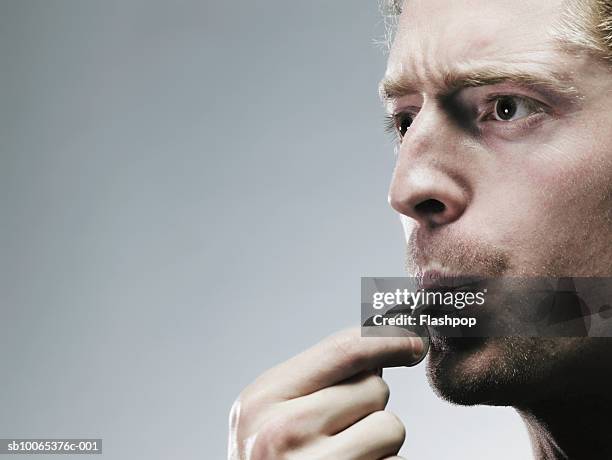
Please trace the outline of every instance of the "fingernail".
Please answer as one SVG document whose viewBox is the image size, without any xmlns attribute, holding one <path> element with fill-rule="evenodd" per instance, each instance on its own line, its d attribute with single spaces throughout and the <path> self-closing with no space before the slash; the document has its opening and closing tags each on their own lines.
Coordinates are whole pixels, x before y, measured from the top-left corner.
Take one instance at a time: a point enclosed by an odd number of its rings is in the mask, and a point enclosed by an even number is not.
<svg viewBox="0 0 612 460">
<path fill-rule="evenodd" d="M 419 363 L 424 359 L 427 354 L 429 347 L 429 342 L 428 338 L 418 337 L 412 337 L 411 339 L 413 346 L 412 348 L 413 352 L 414 362 L 407 367 L 413 366 Z"/>
</svg>

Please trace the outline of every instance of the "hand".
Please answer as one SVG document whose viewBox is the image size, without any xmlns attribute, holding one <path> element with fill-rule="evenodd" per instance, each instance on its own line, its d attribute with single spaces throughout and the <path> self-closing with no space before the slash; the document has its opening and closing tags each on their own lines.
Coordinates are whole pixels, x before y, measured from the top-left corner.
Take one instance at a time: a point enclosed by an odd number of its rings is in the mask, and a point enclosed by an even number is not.
<svg viewBox="0 0 612 460">
<path fill-rule="evenodd" d="M 332 335 L 311 348 L 268 370 L 243 390 L 233 405 L 230 413 L 229 460 L 336 459 L 362 460 L 399 459 L 395 456 L 403 444 L 405 433 L 403 423 L 393 414 L 384 410 L 389 397 L 389 388 L 382 378 L 382 367 L 406 366 L 419 362 L 427 351 L 427 343 L 417 337 L 361 337 L 360 328 L 352 328 Z"/>
</svg>

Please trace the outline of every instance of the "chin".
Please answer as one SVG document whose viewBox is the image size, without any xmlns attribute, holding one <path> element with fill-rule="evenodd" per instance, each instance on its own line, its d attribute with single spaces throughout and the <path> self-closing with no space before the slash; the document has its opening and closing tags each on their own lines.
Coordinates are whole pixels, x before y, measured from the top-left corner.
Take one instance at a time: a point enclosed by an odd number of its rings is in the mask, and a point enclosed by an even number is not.
<svg viewBox="0 0 612 460">
<path fill-rule="evenodd" d="M 460 338 L 432 337 L 427 371 L 430 384 L 441 398 L 453 403 L 463 405 L 515 405 L 529 396 L 528 383 L 533 380 L 534 359 L 537 359 L 537 349 L 530 339 L 502 338 Z"/>
</svg>

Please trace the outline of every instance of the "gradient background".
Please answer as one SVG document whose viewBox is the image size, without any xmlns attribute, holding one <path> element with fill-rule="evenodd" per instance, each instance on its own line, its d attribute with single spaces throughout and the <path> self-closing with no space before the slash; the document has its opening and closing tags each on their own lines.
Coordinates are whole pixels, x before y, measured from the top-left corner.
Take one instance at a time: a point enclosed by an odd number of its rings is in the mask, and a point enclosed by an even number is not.
<svg viewBox="0 0 612 460">
<path fill-rule="evenodd" d="M 403 261 L 401 224 L 386 203 L 386 191 L 393 163 L 392 140 L 383 131 L 383 113 L 375 89 L 386 65 L 383 50 L 374 44 L 385 32 L 375 1 L 284 1 L 0 0 L 0 184 L 1 228 L 0 437 L 102 437 L 105 459 L 220 459 L 225 457 L 228 409 L 240 390 L 258 374 L 340 328 L 359 323 L 360 276 L 402 276 Z M 529 457 L 528 435 L 513 410 L 501 408 L 459 408 L 438 400 L 428 387 L 423 367 L 385 371 L 392 390 L 389 408 L 400 415 L 408 428 L 403 454 L 409 458 L 512 459 Z"/>
</svg>

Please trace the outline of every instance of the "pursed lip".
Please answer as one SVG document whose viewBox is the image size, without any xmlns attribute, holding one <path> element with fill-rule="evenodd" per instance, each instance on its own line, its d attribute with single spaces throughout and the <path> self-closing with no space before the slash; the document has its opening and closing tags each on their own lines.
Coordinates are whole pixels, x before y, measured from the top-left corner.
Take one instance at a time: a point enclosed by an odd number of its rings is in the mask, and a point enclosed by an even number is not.
<svg viewBox="0 0 612 460">
<path fill-rule="evenodd" d="M 427 290 L 456 290 L 468 287 L 483 280 L 483 277 L 452 273 L 439 270 L 426 270 L 416 277 L 418 289 Z"/>
</svg>

